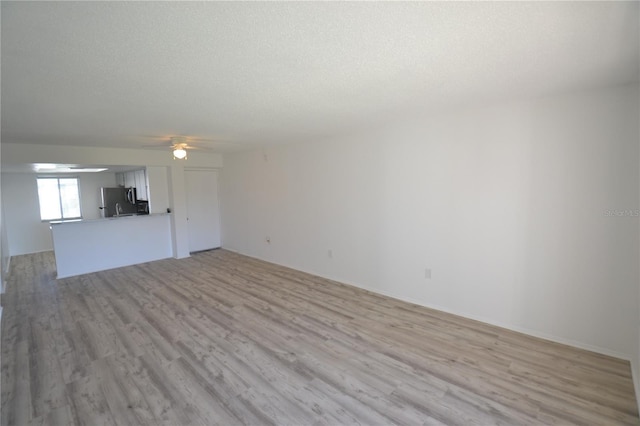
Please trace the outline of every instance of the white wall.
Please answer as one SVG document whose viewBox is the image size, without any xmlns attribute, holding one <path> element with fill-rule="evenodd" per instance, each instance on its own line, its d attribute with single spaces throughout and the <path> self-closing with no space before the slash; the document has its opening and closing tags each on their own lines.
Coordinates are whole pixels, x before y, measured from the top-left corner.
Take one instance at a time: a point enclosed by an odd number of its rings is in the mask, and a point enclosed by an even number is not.
<svg viewBox="0 0 640 426">
<path fill-rule="evenodd" d="M 454 313 L 611 354 L 638 359 L 638 217 L 607 217 L 606 211 L 639 208 L 638 86 L 630 86 L 443 113 L 394 119 L 371 129 L 321 143 L 282 146 L 262 151 L 225 155 L 221 179 L 223 247 L 239 252 Z M 431 269 L 432 279 L 425 279 L 425 268 Z"/>
<path fill-rule="evenodd" d="M 11 256 L 44 251 L 53 250 L 53 245 L 48 222 L 41 222 L 36 179 L 38 175 L 25 173 L 2 173 L 2 185 L 3 207 L 6 217 L 8 249 Z M 92 173 L 79 175 L 81 208 L 84 219 L 96 219 L 100 217 L 99 205 L 100 201 L 99 191 L 102 186 L 115 186 L 115 173 Z"/>
<path fill-rule="evenodd" d="M 169 207 L 172 211 L 171 222 L 172 235 L 174 244 L 173 253 L 174 257 L 180 258 L 189 256 L 186 220 L 186 203 L 184 197 L 184 167 L 206 168 L 217 169 L 222 167 L 222 158 L 221 154 L 199 152 L 189 156 L 189 160 L 181 161 L 173 160 L 170 151 L 165 151 L 134 149 L 105 148 L 70 146 L 53 146 L 22 143 L 13 143 L 2 141 L 2 165 L 9 164 L 50 163 L 131 166 L 164 167 L 167 173 L 167 189 L 161 197 L 169 196 Z M 7 217 L 8 235 L 11 235 L 13 225 Z M 11 202 L 2 192 L 2 205 Z M 18 254 L 11 247 L 11 255 Z M 50 250 L 50 243 L 45 250 Z M 161 177 L 158 182 L 162 181 Z"/>
<path fill-rule="evenodd" d="M 12 256 L 43 251 L 52 250 L 52 241 L 48 222 L 41 222 L 37 189 L 36 175 L 20 173 L 2 173 L 1 183 L 2 187 L 3 209 L 5 213 L 7 227 L 6 232 L 8 240 L 9 251 Z"/>
</svg>

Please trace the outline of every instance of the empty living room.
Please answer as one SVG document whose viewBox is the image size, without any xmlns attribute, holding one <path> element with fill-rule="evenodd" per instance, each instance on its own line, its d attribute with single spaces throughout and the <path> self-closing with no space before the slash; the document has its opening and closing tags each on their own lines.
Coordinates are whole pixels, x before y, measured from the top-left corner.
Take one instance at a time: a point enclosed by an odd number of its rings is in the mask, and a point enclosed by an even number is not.
<svg viewBox="0 0 640 426">
<path fill-rule="evenodd" d="M 640 2 L 563 1 L 559 2 L 162 2 L 4 1 L 0 2 L 1 141 L 0 148 L 0 425 L 638 425 L 640 382 Z"/>
</svg>

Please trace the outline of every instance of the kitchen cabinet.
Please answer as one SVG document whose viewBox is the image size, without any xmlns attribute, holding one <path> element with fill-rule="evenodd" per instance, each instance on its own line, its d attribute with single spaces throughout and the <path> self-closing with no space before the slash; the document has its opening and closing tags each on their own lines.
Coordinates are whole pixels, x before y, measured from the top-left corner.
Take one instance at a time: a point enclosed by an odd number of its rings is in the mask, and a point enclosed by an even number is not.
<svg viewBox="0 0 640 426">
<path fill-rule="evenodd" d="M 124 181 L 125 181 L 124 185 L 126 188 L 135 187 L 136 187 L 135 175 L 135 171 L 124 172 Z"/>
<path fill-rule="evenodd" d="M 148 187 L 146 173 L 145 169 L 138 170 L 120 173 L 116 173 L 116 182 L 117 186 L 122 186 L 126 188 L 135 187 L 137 192 L 136 197 L 139 201 L 140 200 L 148 201 Z"/>
<path fill-rule="evenodd" d="M 163 166 L 146 166 L 147 193 L 149 204 L 149 210 L 151 214 L 156 213 L 162 213 L 167 211 L 171 206 L 168 189 L 168 168 Z"/>
<path fill-rule="evenodd" d="M 137 200 L 143 200 L 148 201 L 148 194 L 146 174 L 145 169 L 133 171 L 134 175 L 135 187 L 137 191 Z"/>
</svg>

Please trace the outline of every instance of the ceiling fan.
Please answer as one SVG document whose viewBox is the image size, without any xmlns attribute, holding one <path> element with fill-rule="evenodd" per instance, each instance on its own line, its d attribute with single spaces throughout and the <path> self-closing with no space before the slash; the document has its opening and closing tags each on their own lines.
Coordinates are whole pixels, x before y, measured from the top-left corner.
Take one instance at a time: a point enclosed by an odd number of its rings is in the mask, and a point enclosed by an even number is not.
<svg viewBox="0 0 640 426">
<path fill-rule="evenodd" d="M 155 144 L 146 146 L 160 147 L 160 146 L 169 146 L 173 153 L 174 159 L 187 159 L 187 151 L 192 150 L 206 150 L 212 147 L 197 146 L 193 144 L 205 144 L 205 143 L 222 144 L 233 143 L 229 141 L 186 136 L 142 136 L 149 138 L 164 140 L 162 145 Z"/>
<path fill-rule="evenodd" d="M 198 149 L 191 146 L 187 143 L 187 137 L 171 137 L 170 139 L 172 147 L 174 159 L 187 159 L 187 149 Z"/>
</svg>

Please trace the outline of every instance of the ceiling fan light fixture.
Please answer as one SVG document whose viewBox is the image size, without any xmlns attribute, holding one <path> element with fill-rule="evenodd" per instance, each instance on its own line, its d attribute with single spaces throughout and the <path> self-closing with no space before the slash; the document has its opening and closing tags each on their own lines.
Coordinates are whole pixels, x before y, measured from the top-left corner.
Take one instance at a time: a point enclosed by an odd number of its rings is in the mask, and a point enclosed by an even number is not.
<svg viewBox="0 0 640 426">
<path fill-rule="evenodd" d="M 187 155 L 187 154 L 186 150 L 180 147 L 174 149 L 173 152 L 174 159 L 186 159 Z"/>
</svg>

